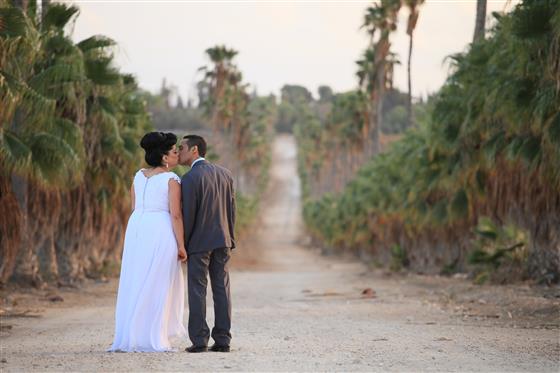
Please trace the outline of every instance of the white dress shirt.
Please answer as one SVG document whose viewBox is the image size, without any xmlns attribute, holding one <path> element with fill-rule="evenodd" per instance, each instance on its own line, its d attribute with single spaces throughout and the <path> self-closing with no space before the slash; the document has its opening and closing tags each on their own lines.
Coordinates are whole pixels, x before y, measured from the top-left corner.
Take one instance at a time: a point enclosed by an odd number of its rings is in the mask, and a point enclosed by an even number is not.
<svg viewBox="0 0 560 373">
<path fill-rule="evenodd" d="M 204 157 L 200 157 L 198 158 L 194 161 L 192 162 L 191 167 L 192 168 L 198 161 L 205 160 L 205 158 Z"/>
</svg>

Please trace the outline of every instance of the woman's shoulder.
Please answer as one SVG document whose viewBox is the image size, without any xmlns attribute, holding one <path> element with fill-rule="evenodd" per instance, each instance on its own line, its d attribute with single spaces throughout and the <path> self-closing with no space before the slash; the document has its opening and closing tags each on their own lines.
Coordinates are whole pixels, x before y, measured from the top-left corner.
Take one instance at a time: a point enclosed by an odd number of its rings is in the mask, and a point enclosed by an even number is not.
<svg viewBox="0 0 560 373">
<path fill-rule="evenodd" d="M 145 168 L 140 168 L 142 169 L 137 170 L 135 174 L 134 173 L 134 178 L 138 177 L 139 176 L 145 176 L 144 172 Z"/>
<path fill-rule="evenodd" d="M 165 172 L 163 173 L 167 175 L 164 179 L 168 180 L 166 181 L 173 180 L 174 180 L 178 182 L 179 183 L 181 182 L 181 178 L 175 173 L 170 171 L 169 172 Z"/>
</svg>

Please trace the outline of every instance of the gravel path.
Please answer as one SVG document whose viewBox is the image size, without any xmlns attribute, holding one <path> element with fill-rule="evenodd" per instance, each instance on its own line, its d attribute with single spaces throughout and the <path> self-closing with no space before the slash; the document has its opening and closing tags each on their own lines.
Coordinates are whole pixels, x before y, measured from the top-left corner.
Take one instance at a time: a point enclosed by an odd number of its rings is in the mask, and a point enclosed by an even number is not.
<svg viewBox="0 0 560 373">
<path fill-rule="evenodd" d="M 461 280 L 385 274 L 367 270 L 364 265 L 351 259 L 323 257 L 316 250 L 302 245 L 298 181 L 295 162 L 295 148 L 292 136 L 279 136 L 275 142 L 271 186 L 259 229 L 234 253 L 232 277 L 233 308 L 232 353 L 189 354 L 182 352 L 188 341 L 174 341 L 179 353 L 105 353 L 112 340 L 116 280 L 64 292 L 64 302 L 47 306 L 40 318 L 4 318 L 12 328 L 2 333 L 2 372 L 25 371 L 345 371 L 560 371 L 559 329 L 517 327 L 514 321 L 500 322 L 485 318 L 459 317 L 457 307 L 441 301 L 441 293 L 449 286 L 466 282 Z M 553 327 L 558 325 L 557 313 L 553 318 Z"/>
</svg>

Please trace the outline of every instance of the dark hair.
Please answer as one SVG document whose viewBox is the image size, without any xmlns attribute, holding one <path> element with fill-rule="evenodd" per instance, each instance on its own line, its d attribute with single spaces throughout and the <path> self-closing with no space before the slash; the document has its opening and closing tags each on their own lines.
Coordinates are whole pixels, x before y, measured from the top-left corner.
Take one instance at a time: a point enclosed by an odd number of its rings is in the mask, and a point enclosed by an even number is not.
<svg viewBox="0 0 560 373">
<path fill-rule="evenodd" d="M 162 162 L 163 156 L 167 154 L 177 142 L 177 137 L 174 133 L 154 132 L 149 132 L 143 136 L 140 145 L 145 151 L 145 160 L 148 165 L 155 167 L 161 166 Z"/>
<path fill-rule="evenodd" d="M 205 140 L 203 137 L 196 135 L 187 135 L 182 138 L 187 140 L 187 144 L 189 149 L 193 147 L 193 146 L 197 146 L 199 154 L 201 157 L 205 157 L 207 149 L 207 145 Z"/>
</svg>

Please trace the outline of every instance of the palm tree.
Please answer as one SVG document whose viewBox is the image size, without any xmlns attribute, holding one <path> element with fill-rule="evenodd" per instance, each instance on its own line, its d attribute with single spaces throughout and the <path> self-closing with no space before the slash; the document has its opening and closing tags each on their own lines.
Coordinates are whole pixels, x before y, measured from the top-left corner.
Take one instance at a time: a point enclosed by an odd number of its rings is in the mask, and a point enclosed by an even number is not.
<svg viewBox="0 0 560 373">
<path fill-rule="evenodd" d="M 410 11 L 407 26 L 407 33 L 409 36 L 409 42 L 408 61 L 407 65 L 408 83 L 408 102 L 407 107 L 408 127 L 412 126 L 413 122 L 412 105 L 412 89 L 411 64 L 413 45 L 413 33 L 415 29 L 418 19 L 419 15 L 419 8 L 424 2 L 424 0 L 404 0 L 404 4 L 408 7 Z"/>
<path fill-rule="evenodd" d="M 211 121 L 215 130 L 229 127 L 230 118 L 229 107 L 227 107 L 228 99 L 225 95 L 228 90 L 230 83 L 236 83 L 240 81 L 240 74 L 233 63 L 233 59 L 238 52 L 225 46 L 216 46 L 205 51 L 213 65 L 212 67 L 203 67 L 199 69 L 206 72 L 203 81 L 206 81 L 208 86 L 210 86 L 211 94 L 207 103 L 207 108 L 211 113 Z"/>
<path fill-rule="evenodd" d="M 230 163 L 226 165 L 236 173 L 240 170 L 240 164 L 234 160 L 239 158 L 238 148 L 239 140 L 238 136 L 243 120 L 240 116 L 244 106 L 242 98 L 243 93 L 240 86 L 242 77 L 233 61 L 238 52 L 223 45 L 219 45 L 206 50 L 206 54 L 211 62 L 211 66 L 204 66 L 198 69 L 205 73 L 203 78 L 198 84 L 206 101 L 198 103 L 205 108 L 206 115 L 210 120 L 213 129 L 214 135 L 222 140 L 220 145 L 224 152 L 235 156 L 229 159 Z M 238 177 L 236 188 L 240 187 Z"/>
<path fill-rule="evenodd" d="M 234 59 L 238 52 L 225 46 L 216 46 L 205 51 L 213 65 L 200 68 L 205 74 L 202 81 L 197 84 L 199 91 L 200 105 L 206 108 L 206 115 L 210 118 L 220 153 L 224 153 L 234 155 L 224 160 L 226 166 L 232 169 L 236 175 L 237 189 L 249 194 L 253 194 L 253 198 L 258 198 L 255 189 L 261 190 L 260 183 L 255 183 L 250 180 L 260 179 L 259 174 L 268 168 L 266 157 L 254 158 L 257 154 L 262 155 L 266 152 L 261 148 L 270 144 L 270 127 L 263 124 L 266 123 L 271 124 L 271 118 L 265 121 L 261 118 L 254 118 L 256 104 L 251 103 L 259 98 L 251 98 L 248 93 L 248 84 L 243 83 L 243 76 L 235 64 Z M 266 118 L 270 118 L 271 109 L 266 104 Z"/>
<path fill-rule="evenodd" d="M 368 70 L 364 73 L 358 72 L 359 76 L 364 76 L 370 98 L 370 106 L 369 111 L 370 115 L 369 124 L 371 136 L 371 145 L 372 153 L 377 154 L 380 150 L 379 139 L 382 119 L 383 97 L 386 88 L 392 84 L 392 70 L 393 66 L 397 61 L 394 54 L 390 52 L 391 43 L 389 38 L 391 33 L 396 30 L 397 18 L 398 12 L 401 6 L 401 0 L 382 0 L 367 9 L 363 25 L 370 36 L 370 45 L 364 54 L 365 60 L 358 62 L 359 66 Z M 374 37 L 379 34 L 377 39 Z"/>
</svg>

